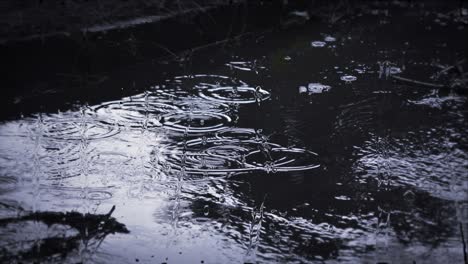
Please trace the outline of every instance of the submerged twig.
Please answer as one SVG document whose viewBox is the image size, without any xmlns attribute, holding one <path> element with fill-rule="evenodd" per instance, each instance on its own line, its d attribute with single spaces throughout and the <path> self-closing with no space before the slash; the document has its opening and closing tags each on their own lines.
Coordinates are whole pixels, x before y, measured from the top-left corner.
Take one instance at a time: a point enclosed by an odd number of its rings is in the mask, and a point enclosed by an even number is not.
<svg viewBox="0 0 468 264">
<path fill-rule="evenodd" d="M 411 83 L 436 88 L 442 88 L 446 87 L 445 85 L 429 83 L 428 82 L 424 82 L 416 80 L 406 78 L 398 76 L 392 75 L 391 77 L 397 80 Z"/>
<path fill-rule="evenodd" d="M 179 52 L 179 54 L 184 54 L 191 53 L 205 49 L 227 43 L 234 40 L 237 40 L 243 37 L 248 35 L 259 34 L 259 35 L 267 33 L 272 31 L 274 29 L 269 29 L 259 32 L 247 32 L 237 35 L 233 37 L 227 38 L 209 43 L 207 44 L 198 46 Z M 170 52 L 172 57 L 177 56 L 174 58 L 178 58 L 182 56 L 176 54 L 175 53 Z M 166 58 L 168 57 L 164 57 L 162 58 Z"/>
<path fill-rule="evenodd" d="M 150 43 L 156 46 L 165 51 L 171 55 L 175 58 L 178 58 L 178 55 L 173 52 L 168 48 L 162 45 L 155 42 L 152 42 Z"/>
<path fill-rule="evenodd" d="M 441 65 L 438 67 L 441 67 L 441 71 L 440 71 L 436 74 L 440 75 L 446 73 L 451 70 L 456 68 L 462 73 L 461 64 L 465 63 L 465 61 L 467 60 L 463 59 L 459 61 L 458 61 L 453 65 L 446 67 L 445 67 Z"/>
<path fill-rule="evenodd" d="M 461 222 L 459 224 L 461 236 L 463 246 L 464 262 L 466 264 L 468 264 L 468 260 L 466 248 L 466 245 L 464 237 L 463 226 Z"/>
</svg>

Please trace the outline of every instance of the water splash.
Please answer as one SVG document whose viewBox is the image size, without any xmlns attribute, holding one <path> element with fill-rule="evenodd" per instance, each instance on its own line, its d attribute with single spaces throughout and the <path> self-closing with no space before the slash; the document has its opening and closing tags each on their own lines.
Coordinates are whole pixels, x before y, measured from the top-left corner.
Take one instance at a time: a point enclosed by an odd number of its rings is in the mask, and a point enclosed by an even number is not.
<svg viewBox="0 0 468 264">
<path fill-rule="evenodd" d="M 249 227 L 249 238 L 248 247 L 246 255 L 248 261 L 256 262 L 256 259 L 257 249 L 259 245 L 260 241 L 260 237 L 262 226 L 264 215 L 264 206 L 265 200 L 263 200 L 263 201 L 258 209 L 252 209 L 250 226 Z"/>
</svg>

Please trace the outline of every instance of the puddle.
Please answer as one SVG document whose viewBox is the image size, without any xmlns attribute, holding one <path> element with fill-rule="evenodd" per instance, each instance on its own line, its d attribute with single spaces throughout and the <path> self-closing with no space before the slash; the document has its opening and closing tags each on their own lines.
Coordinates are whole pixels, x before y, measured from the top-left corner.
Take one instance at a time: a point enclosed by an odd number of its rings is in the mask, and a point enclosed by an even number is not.
<svg viewBox="0 0 468 264">
<path fill-rule="evenodd" d="M 35 93 L 30 101 L 16 101 L 16 107 L 25 109 L 26 116 L 15 116 L 0 122 L 0 262 L 175 263 L 304 263 L 463 262 L 460 227 L 466 232 L 468 154 L 467 149 L 466 95 L 461 92 L 464 63 L 452 65 L 467 48 L 460 36 L 466 29 L 466 15 L 442 11 L 437 15 L 432 9 L 396 2 L 372 4 L 353 16 L 334 17 L 331 21 L 321 22 L 310 19 L 291 28 L 268 32 L 192 52 L 186 59 L 144 62 L 106 74 L 108 80 L 99 85 L 112 87 L 101 91 L 97 86 L 82 88 L 62 102 L 62 113 L 47 94 Z M 85 93 L 90 99 L 87 104 L 74 101 Z M 46 110 L 29 112 L 34 106 L 49 105 Z M 137 20 L 125 26 L 151 21 Z"/>
</svg>

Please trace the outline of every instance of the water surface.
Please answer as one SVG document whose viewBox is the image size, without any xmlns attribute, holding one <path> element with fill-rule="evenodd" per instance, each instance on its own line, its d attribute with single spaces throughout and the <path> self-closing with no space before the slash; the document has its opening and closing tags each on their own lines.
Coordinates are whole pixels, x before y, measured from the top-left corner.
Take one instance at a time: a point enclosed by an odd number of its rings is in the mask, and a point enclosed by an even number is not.
<svg viewBox="0 0 468 264">
<path fill-rule="evenodd" d="M 334 23 L 311 21 L 303 25 L 246 38 L 241 41 L 197 51 L 186 61 L 167 61 L 159 63 L 142 63 L 107 75 L 108 82 L 123 80 L 104 100 L 97 97 L 87 102 L 48 111 L 27 113 L 20 118 L 5 119 L 0 125 L 0 259 L 5 262 L 174 263 L 312 263 L 316 262 L 463 263 L 462 228 L 467 238 L 467 180 L 468 158 L 466 134 L 467 95 L 438 87 L 450 85 L 451 75 L 445 69 L 466 55 L 466 17 L 450 11 L 396 5 L 372 6 Z M 48 105 L 47 94 L 33 97 L 38 105 Z"/>
</svg>

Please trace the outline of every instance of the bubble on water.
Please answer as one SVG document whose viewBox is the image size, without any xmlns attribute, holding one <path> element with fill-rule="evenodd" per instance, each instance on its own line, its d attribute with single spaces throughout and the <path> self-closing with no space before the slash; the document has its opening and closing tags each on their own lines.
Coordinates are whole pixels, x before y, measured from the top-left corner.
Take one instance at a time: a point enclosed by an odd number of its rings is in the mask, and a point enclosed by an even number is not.
<svg viewBox="0 0 468 264">
<path fill-rule="evenodd" d="M 331 36 L 327 36 L 324 38 L 325 42 L 335 42 L 336 40 L 337 39 Z"/>
<path fill-rule="evenodd" d="M 326 85 L 319 83 L 309 83 L 307 88 L 308 92 L 314 94 L 318 93 L 322 93 L 330 90 L 331 88 L 331 86 Z"/>
<path fill-rule="evenodd" d="M 326 42 L 320 41 L 313 41 L 312 43 L 311 41 L 311 46 L 314 47 L 322 47 L 326 46 Z"/>
<path fill-rule="evenodd" d="M 389 72 L 391 73 L 389 74 L 395 75 L 393 74 L 398 74 L 402 72 L 401 68 L 397 67 L 390 67 Z"/>
<path fill-rule="evenodd" d="M 300 86 L 299 89 L 299 93 L 306 93 L 307 91 L 307 87 L 303 86 Z"/>
<path fill-rule="evenodd" d="M 345 83 L 349 83 L 357 80 L 357 77 L 350 75 L 345 75 L 340 77 L 341 80 L 347 82 Z"/>
</svg>

